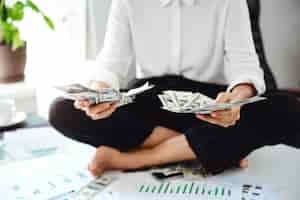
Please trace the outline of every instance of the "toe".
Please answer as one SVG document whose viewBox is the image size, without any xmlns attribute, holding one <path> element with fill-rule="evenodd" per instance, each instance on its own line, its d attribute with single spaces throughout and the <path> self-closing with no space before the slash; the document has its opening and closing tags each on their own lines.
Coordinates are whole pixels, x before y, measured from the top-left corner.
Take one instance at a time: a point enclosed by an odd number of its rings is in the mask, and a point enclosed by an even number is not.
<svg viewBox="0 0 300 200">
<path fill-rule="evenodd" d="M 240 162 L 240 167 L 243 168 L 248 168 L 249 164 L 247 160 L 243 160 L 241 161 Z"/>
<path fill-rule="evenodd" d="M 88 169 L 93 176 L 97 176 L 101 173 L 99 172 L 103 170 L 100 169 L 103 168 L 102 163 L 101 165 L 101 160 L 99 160 L 98 155 L 97 157 L 97 153 L 95 156 L 88 166 Z"/>
<path fill-rule="evenodd" d="M 92 164 L 89 164 L 88 167 L 89 172 L 94 176 L 95 176 L 97 168 Z"/>
<path fill-rule="evenodd" d="M 103 174 L 104 173 L 104 169 L 102 168 L 100 167 L 102 166 L 96 166 L 92 164 L 91 163 L 88 167 L 88 169 L 93 176 L 99 176 Z"/>
</svg>

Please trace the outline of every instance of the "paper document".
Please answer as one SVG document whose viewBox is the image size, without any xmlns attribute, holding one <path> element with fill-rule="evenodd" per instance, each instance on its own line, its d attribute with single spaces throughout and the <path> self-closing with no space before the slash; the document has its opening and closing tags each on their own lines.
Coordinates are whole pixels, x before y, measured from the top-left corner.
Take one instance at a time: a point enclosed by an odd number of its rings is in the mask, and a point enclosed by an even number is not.
<svg viewBox="0 0 300 200">
<path fill-rule="evenodd" d="M 42 128 L 20 129 L 13 131 L 4 133 L 3 144 L 1 148 L 0 146 L 1 151 L 0 156 L 0 160 L 4 162 L 5 158 L 8 161 L 17 161 L 29 159 L 37 158 L 54 154 L 62 153 L 67 150 L 68 145 L 72 143 L 72 141 L 63 136 L 51 127 L 46 127 Z"/>
<path fill-rule="evenodd" d="M 66 156 L 49 156 L 49 157 L 40 159 L 24 161 L 5 165 L 0 168 L 1 185 L 0 189 L 1 199 L 10 200 L 46 200 L 52 198 L 61 196 L 72 191 L 75 191 L 92 180 L 93 178 L 86 169 L 86 167 L 81 166 L 72 161 Z M 54 200 L 60 200 L 59 198 Z"/>
<path fill-rule="evenodd" d="M 145 182 L 142 180 L 139 181 L 141 182 L 130 185 L 128 184 L 118 188 L 118 190 L 113 190 L 115 199 L 122 200 L 138 200 L 142 199 L 149 200 L 154 200 L 158 199 L 163 200 L 174 200 L 178 199 L 193 200 L 195 199 L 204 200 L 266 200 L 265 195 L 264 189 L 262 186 L 250 185 L 244 184 L 244 185 L 224 183 L 220 182 L 198 181 L 190 181 L 180 180 L 164 182 Z"/>
<path fill-rule="evenodd" d="M 38 151 L 35 149 L 50 149 L 55 146 L 60 149 L 60 145 L 69 147 L 54 154 L 50 154 L 33 159 L 17 162 L 13 162 L 0 166 L 0 193 L 1 199 L 10 200 L 142 200 L 195 200 L 277 200 L 278 195 L 270 190 L 264 185 L 238 183 L 229 179 L 222 180 L 219 176 L 198 180 L 189 180 L 182 178 L 163 182 L 153 178 L 150 171 L 139 173 L 122 173 L 118 172 L 106 173 L 102 176 L 96 179 L 88 172 L 87 168 L 88 164 L 94 155 L 96 149 L 90 146 L 75 142 L 65 138 L 56 132 L 51 128 L 38 128 L 36 129 L 25 129 L 18 132 L 12 132 L 6 139 L 16 145 L 20 145 L 22 151 L 14 152 L 10 155 L 23 155 L 22 150 L 27 152 Z M 20 148 L 17 146 L 11 146 L 11 147 Z"/>
<path fill-rule="evenodd" d="M 256 184 L 247 181 L 244 177 L 240 179 L 234 179 L 230 176 L 221 177 L 217 176 L 200 180 L 187 180 L 184 178 L 173 179 L 164 181 L 160 181 L 152 177 L 150 173 L 146 172 L 121 174 L 117 182 L 112 185 L 105 191 L 112 194 L 113 200 L 172 200 L 216 200 L 279 200 L 279 195 L 278 191 L 264 185 Z M 99 195 L 99 198 L 95 198 L 95 200 L 102 200 Z"/>
</svg>

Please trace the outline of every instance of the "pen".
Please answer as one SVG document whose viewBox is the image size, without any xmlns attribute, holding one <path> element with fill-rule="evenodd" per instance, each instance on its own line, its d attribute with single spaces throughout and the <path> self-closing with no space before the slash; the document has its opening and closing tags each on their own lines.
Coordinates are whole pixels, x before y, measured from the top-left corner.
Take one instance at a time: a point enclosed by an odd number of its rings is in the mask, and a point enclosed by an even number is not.
<svg viewBox="0 0 300 200">
<path fill-rule="evenodd" d="M 53 197 L 52 197 L 47 200 L 58 200 L 62 198 L 63 197 L 65 197 L 73 193 L 75 193 L 75 190 L 71 190 L 71 191 L 63 193 Z"/>
</svg>

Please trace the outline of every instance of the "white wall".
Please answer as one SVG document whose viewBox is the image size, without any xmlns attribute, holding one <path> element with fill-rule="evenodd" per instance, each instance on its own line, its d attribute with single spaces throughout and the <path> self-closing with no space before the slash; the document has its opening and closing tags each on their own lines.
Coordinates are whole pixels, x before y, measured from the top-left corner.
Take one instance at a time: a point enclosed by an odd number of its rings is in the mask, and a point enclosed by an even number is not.
<svg viewBox="0 0 300 200">
<path fill-rule="evenodd" d="M 96 56 L 99 50 L 101 50 L 105 34 L 106 25 L 109 13 L 110 5 L 111 0 L 89 0 L 88 7 L 88 25 L 87 27 L 88 31 L 87 35 L 88 45 L 87 43 L 88 49 L 88 57 L 92 59 L 94 59 Z"/>
<path fill-rule="evenodd" d="M 300 87 L 300 0 L 261 0 L 262 4 L 262 15 L 261 22 L 263 35 L 265 43 L 266 52 L 268 60 L 275 75 L 280 87 Z"/>
<path fill-rule="evenodd" d="M 262 10 L 261 23 L 267 57 L 271 67 L 275 75 L 280 87 L 300 87 L 300 0 L 261 0 L 262 4 Z M 101 49 L 103 38 L 105 31 L 105 27 L 110 4 L 110 0 L 93 0 L 93 11 L 96 17 L 96 22 L 97 42 L 93 49 Z M 91 52 L 89 53 L 93 57 L 95 53 Z M 94 40 L 90 44 L 95 45 Z M 90 33 L 90 37 L 94 37 Z"/>
<path fill-rule="evenodd" d="M 89 17 L 88 28 L 88 33 L 87 37 L 88 43 L 88 58 L 90 59 L 94 59 L 97 55 L 97 53 L 101 50 L 105 34 L 106 24 L 108 18 L 111 0 L 89 0 L 88 8 L 89 12 L 88 17 Z M 127 79 L 122 84 L 122 86 L 126 86 L 128 82 L 129 81 L 134 79 L 135 75 L 135 71 L 133 67 L 130 68 Z"/>
<path fill-rule="evenodd" d="M 86 20 L 86 2 L 81 0 L 52 0 L 50 1 L 42 1 L 38 2 L 42 10 L 51 17 L 55 25 L 55 31 L 52 31 L 47 28 L 42 18 L 35 13 L 30 12 L 26 12 L 26 16 L 25 20 L 21 25 L 21 32 L 27 42 L 27 52 L 26 75 L 26 79 L 34 85 L 39 86 L 42 84 L 59 84 L 60 81 L 65 82 L 69 77 L 73 76 L 73 72 L 84 67 L 78 64 L 86 60 Z"/>
</svg>

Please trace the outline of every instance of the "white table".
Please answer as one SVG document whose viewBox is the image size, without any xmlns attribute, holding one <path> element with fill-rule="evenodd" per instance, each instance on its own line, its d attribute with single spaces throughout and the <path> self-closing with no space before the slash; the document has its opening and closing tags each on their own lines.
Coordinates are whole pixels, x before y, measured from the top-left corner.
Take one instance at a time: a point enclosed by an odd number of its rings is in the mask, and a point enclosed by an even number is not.
<svg viewBox="0 0 300 200">
<path fill-rule="evenodd" d="M 275 191 L 280 196 L 273 198 L 269 198 L 265 200 L 298 200 L 300 195 L 299 187 L 300 183 L 300 176 L 298 172 L 300 168 L 300 151 L 283 145 L 279 145 L 274 147 L 265 147 L 251 154 L 248 158 L 250 163 L 249 168 L 242 170 L 229 171 L 220 175 L 214 177 L 210 177 L 206 180 L 211 181 L 227 182 L 243 184 L 254 184 L 266 186 L 268 188 Z M 145 181 L 148 182 L 150 174 L 146 172 L 140 172 L 136 174 L 121 174 L 120 182 L 116 186 L 112 185 L 111 192 L 122 190 L 123 187 L 127 187 L 132 182 L 141 182 Z M 97 198 L 97 200 L 102 200 L 101 198 Z"/>
<path fill-rule="evenodd" d="M 223 181 L 230 180 L 236 182 L 243 183 L 248 182 L 246 183 L 262 184 L 268 186 L 277 190 L 281 191 L 280 196 L 277 200 L 298 200 L 300 195 L 300 191 L 298 190 L 300 183 L 300 176 L 298 172 L 300 169 L 300 151 L 283 145 L 279 145 L 274 147 L 266 147 L 259 150 L 253 153 L 248 157 L 249 161 L 249 168 L 242 170 L 231 171 L 209 179 L 215 180 L 215 179 Z M 84 158 L 75 152 L 81 152 L 81 153 L 86 151 L 86 145 L 81 145 L 80 149 L 76 148 L 69 149 L 66 153 L 68 152 L 72 152 L 73 157 L 68 156 L 72 160 L 79 162 L 84 167 L 92 157 L 95 152 L 89 150 Z M 136 175 L 134 174 L 124 174 L 120 176 L 129 176 L 130 179 Z M 53 169 L 55 165 L 64 165 L 68 163 L 59 162 L 61 163 L 53 163 Z M 45 176 L 49 173 L 45 170 Z M 144 177 L 148 176 L 150 175 L 146 173 Z M 65 139 L 61 139 L 62 144 Z M 273 199 L 267 199 L 270 200 L 275 200 Z M 36 135 L 39 137 L 39 134 Z M 143 176 L 140 177 L 143 179 Z"/>
<path fill-rule="evenodd" d="M 298 200 L 300 196 L 300 192 L 299 188 L 300 184 L 300 150 L 299 150 L 282 145 L 271 147 L 266 147 L 256 151 L 249 156 L 249 168 L 237 173 L 232 173 L 232 176 L 238 179 L 242 179 L 245 177 L 249 177 L 255 182 L 260 183 L 264 183 L 270 186 L 282 191 L 280 200 Z"/>
</svg>

